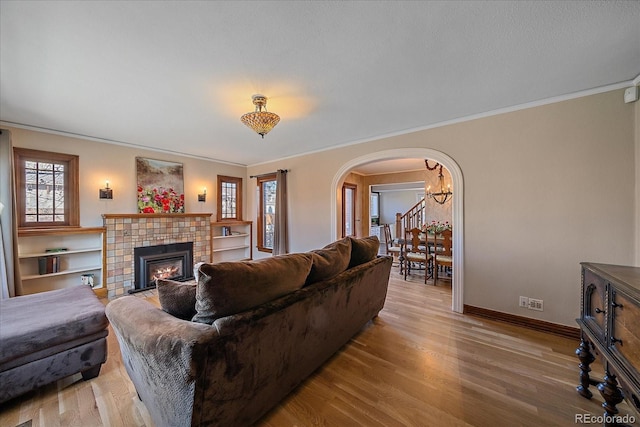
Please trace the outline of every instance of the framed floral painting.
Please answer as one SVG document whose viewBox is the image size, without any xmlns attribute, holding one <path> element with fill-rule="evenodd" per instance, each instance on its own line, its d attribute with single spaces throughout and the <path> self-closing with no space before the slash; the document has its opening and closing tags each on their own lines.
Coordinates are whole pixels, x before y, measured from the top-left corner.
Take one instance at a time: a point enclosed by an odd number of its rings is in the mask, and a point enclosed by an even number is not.
<svg viewBox="0 0 640 427">
<path fill-rule="evenodd" d="M 184 193 L 183 166 L 181 163 L 177 163 L 140 157 L 136 157 L 137 189 L 138 194 L 137 199 L 138 213 L 184 213 Z"/>
</svg>

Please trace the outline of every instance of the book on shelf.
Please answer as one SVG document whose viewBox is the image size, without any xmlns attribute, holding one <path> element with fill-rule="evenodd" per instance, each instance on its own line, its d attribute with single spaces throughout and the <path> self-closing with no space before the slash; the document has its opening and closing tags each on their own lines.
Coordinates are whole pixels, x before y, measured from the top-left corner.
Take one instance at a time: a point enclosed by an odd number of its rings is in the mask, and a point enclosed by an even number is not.
<svg viewBox="0 0 640 427">
<path fill-rule="evenodd" d="M 55 255 L 48 256 L 43 256 L 38 258 L 38 267 L 40 275 L 45 274 L 57 273 L 59 270 L 59 256 Z"/>
</svg>

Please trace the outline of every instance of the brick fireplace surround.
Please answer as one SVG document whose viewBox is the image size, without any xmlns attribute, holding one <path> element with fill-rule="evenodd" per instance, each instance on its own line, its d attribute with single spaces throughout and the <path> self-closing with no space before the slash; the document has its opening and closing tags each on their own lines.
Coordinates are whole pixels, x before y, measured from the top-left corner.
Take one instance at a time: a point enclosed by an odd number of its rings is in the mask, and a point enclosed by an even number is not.
<svg viewBox="0 0 640 427">
<path fill-rule="evenodd" d="M 103 214 L 103 221 L 106 231 L 106 246 L 104 254 L 105 273 L 108 298 L 114 298 L 122 295 L 134 287 L 134 248 L 174 243 L 193 242 L 194 264 L 200 262 L 210 262 L 211 256 L 211 240 L 210 229 L 211 213 L 195 213 L 193 214 Z"/>
</svg>

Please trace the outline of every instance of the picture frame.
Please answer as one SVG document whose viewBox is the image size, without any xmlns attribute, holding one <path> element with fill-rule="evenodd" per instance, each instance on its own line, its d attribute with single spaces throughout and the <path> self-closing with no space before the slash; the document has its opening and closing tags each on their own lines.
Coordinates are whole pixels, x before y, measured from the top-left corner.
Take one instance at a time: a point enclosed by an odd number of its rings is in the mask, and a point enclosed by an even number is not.
<svg viewBox="0 0 640 427">
<path fill-rule="evenodd" d="M 184 200 L 184 190 L 183 167 L 181 163 L 153 159 L 141 157 L 136 157 L 137 199 L 138 213 L 162 213 L 166 214 L 173 213 L 185 213 Z"/>
</svg>

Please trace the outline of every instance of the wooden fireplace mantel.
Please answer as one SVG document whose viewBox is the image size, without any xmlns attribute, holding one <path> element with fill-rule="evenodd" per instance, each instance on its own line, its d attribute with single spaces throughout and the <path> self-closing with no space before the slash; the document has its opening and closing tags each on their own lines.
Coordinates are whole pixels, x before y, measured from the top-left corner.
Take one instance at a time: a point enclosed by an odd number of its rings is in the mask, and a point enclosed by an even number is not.
<svg viewBox="0 0 640 427">
<path fill-rule="evenodd" d="M 209 217 L 213 215 L 213 213 L 203 212 L 205 213 L 171 213 L 167 214 L 157 213 L 152 214 L 148 213 L 136 213 L 114 214 L 102 214 L 103 219 L 112 218 L 177 218 L 200 217 Z"/>
</svg>

